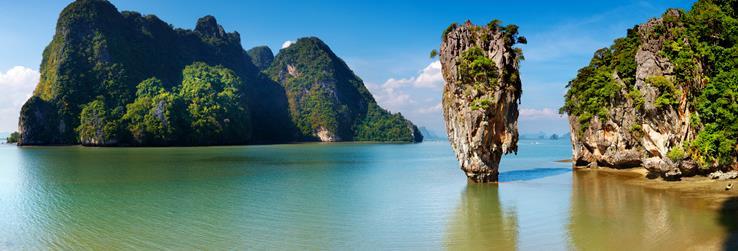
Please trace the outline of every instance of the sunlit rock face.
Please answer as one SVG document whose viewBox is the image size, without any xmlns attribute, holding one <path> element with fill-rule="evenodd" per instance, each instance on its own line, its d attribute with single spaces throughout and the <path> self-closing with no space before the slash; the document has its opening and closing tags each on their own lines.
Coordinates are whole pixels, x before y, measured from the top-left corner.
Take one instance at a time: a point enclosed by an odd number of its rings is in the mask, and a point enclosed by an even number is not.
<svg viewBox="0 0 738 251">
<path fill-rule="evenodd" d="M 463 170 L 472 182 L 497 182 L 499 164 L 502 154 L 517 153 L 518 130 L 517 121 L 519 113 L 518 109 L 521 93 L 521 82 L 519 76 L 518 67 L 522 54 L 520 50 L 513 47 L 516 42 L 525 43 L 525 38 L 517 36 L 517 25 L 500 26 L 498 21 L 494 21 L 485 26 L 477 26 L 468 21 L 462 25 L 452 24 L 444 33 L 440 53 L 440 58 L 445 83 L 443 95 L 443 113 L 449 140 Z"/>
<path fill-rule="evenodd" d="M 687 157 L 669 157 L 669 152 L 677 148 L 682 151 L 688 151 L 689 143 L 694 140 L 699 126 L 693 124 L 694 107 L 690 107 L 689 95 L 696 96 L 699 90 L 689 88 L 699 87 L 705 82 L 703 70 L 697 65 L 688 81 L 680 81 L 677 76 L 680 72 L 674 67 L 676 66 L 664 51 L 671 51 L 674 43 L 676 31 L 683 28 L 681 23 L 673 20 L 682 20 L 683 14 L 676 10 L 669 10 L 660 18 L 654 18 L 629 30 L 625 38 L 618 39 L 612 47 L 599 50 L 594 56 L 591 65 L 581 69 L 579 74 L 569 85 L 565 110 L 569 115 L 569 121 L 572 133 L 573 161 L 580 166 L 600 166 L 618 168 L 626 168 L 642 166 L 668 180 L 677 180 L 682 176 L 691 176 L 699 171 L 695 161 Z M 593 72 L 606 72 L 616 92 L 598 114 L 575 112 L 574 104 L 580 104 L 594 99 L 581 86 L 591 84 L 589 70 Z M 673 94 L 665 86 L 671 86 Z M 632 67 L 624 67 L 620 65 L 632 65 Z M 670 102 L 667 97 L 673 96 Z M 610 63 L 597 63 L 601 61 Z"/>
</svg>

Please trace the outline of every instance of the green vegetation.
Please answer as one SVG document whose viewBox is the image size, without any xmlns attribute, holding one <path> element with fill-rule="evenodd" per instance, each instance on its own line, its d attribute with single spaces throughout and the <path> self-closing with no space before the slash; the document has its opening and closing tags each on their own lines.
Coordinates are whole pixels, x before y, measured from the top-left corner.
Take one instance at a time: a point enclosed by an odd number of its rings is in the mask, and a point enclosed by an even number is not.
<svg viewBox="0 0 738 251">
<path fill-rule="evenodd" d="M 20 135 L 18 132 L 12 132 L 6 139 L 6 143 L 10 144 L 11 143 L 17 143 L 19 141 Z"/>
<path fill-rule="evenodd" d="M 401 128 L 389 112 L 371 106 L 374 100 L 359 78 L 321 42 L 308 46 L 291 46 L 284 55 L 296 53 L 302 55 L 295 62 L 282 60 L 271 69 L 273 55 L 267 47 L 258 47 L 247 52 L 242 49 L 239 33 L 225 31 L 211 15 L 200 18 L 194 30 L 176 29 L 152 15 L 144 16 L 136 12 L 119 12 L 109 1 L 79 0 L 68 5 L 59 16 L 57 32 L 44 51 L 41 66 L 41 79 L 33 94 L 20 111 L 24 134 L 23 144 L 155 145 L 203 145 L 288 142 L 305 139 L 302 135 L 311 135 L 316 128 L 323 127 L 337 132 L 347 141 L 360 133 L 354 131 L 367 114 L 373 112 L 388 123 L 367 122 L 362 130 L 380 130 L 388 125 L 403 129 L 408 136 L 413 130 L 404 123 Z M 386 141 L 399 140 L 390 134 L 367 132 L 360 135 L 386 135 L 364 137 Z M 279 74 L 288 64 L 295 66 L 300 77 L 281 78 L 290 74 Z M 318 40 L 311 37 L 302 41 Z"/>
<path fill-rule="evenodd" d="M 326 44 L 317 38 L 312 37 L 300 39 L 294 44 L 280 52 L 275 59 L 271 67 L 265 71 L 270 77 L 284 86 L 287 94 L 291 116 L 299 132 L 299 138 L 307 140 L 317 140 L 316 132 L 320 130 L 326 130 L 333 133 L 343 140 L 392 141 L 416 141 L 413 137 L 414 126 L 399 114 L 392 114 L 378 106 L 361 79 L 354 74 L 344 61 L 337 57 Z"/>
<path fill-rule="evenodd" d="M 135 144 L 146 145 L 169 145 L 182 143 L 182 139 L 187 129 L 187 121 L 189 121 L 189 114 L 186 113 L 186 108 L 182 99 L 176 94 L 166 90 L 161 80 L 155 78 L 151 78 L 141 82 L 137 87 L 137 93 L 134 102 L 126 106 L 127 110 L 122 119 L 128 124 L 127 129 L 131 135 L 132 139 Z"/>
<path fill-rule="evenodd" d="M 412 133 L 419 134 L 418 129 L 402 116 L 400 113 L 392 114 L 381 108 L 375 103 L 370 103 L 367 114 L 355 127 L 356 134 L 353 140 L 368 141 L 385 141 L 408 142 L 418 141 L 417 136 Z"/>
<path fill-rule="evenodd" d="M 242 105 L 242 90 L 244 85 L 239 77 L 232 71 L 221 66 L 212 67 L 202 63 L 196 63 L 186 67 L 183 71 L 183 80 L 180 91 L 181 98 L 187 101 L 187 110 L 190 116 L 190 141 L 209 144 L 227 143 L 225 144 L 244 143 L 250 138 L 250 123 L 247 108 Z"/>
<path fill-rule="evenodd" d="M 218 144 L 233 144 L 244 143 L 249 140 L 251 131 L 248 110 L 243 104 L 242 89 L 244 85 L 234 72 L 221 66 L 210 66 L 200 62 L 187 66 L 183 71 L 183 83 L 172 91 L 168 91 L 161 80 L 153 78 L 142 81 L 137 87 L 136 98 L 134 102 L 127 105 L 127 111 L 123 117 L 134 144 L 149 145 L 197 144 L 201 145 Z"/>
<path fill-rule="evenodd" d="M 633 101 L 633 104 L 636 109 L 636 110 L 640 111 L 644 110 L 645 100 L 643 96 L 639 90 L 633 86 L 631 88 L 630 86 L 630 91 L 628 92 L 627 97 L 628 98 Z"/>
<path fill-rule="evenodd" d="M 458 63 L 459 64 L 458 69 L 460 81 L 464 83 L 473 83 L 474 87 L 483 90 L 488 90 L 497 85 L 498 69 L 492 60 L 485 55 L 481 48 L 477 47 L 471 47 L 462 53 L 461 57 Z"/>
<path fill-rule="evenodd" d="M 438 51 L 435 49 L 431 50 L 431 51 L 429 55 L 430 58 L 433 59 L 437 57 L 438 55 Z"/>
<path fill-rule="evenodd" d="M 273 61 L 274 57 L 273 53 L 269 47 L 265 46 L 258 46 L 248 50 L 247 52 L 253 64 L 260 70 L 265 70 L 270 66 Z"/>
<path fill-rule="evenodd" d="M 458 25 L 458 24 L 454 22 L 454 23 L 451 24 L 443 31 L 442 36 L 442 40 L 445 41 L 447 36 L 449 32 L 453 31 Z"/>
<path fill-rule="evenodd" d="M 500 69 L 493 60 L 486 53 L 483 48 L 488 48 L 493 38 L 500 38 L 507 51 L 511 53 L 517 63 L 524 59 L 522 49 L 513 47 L 516 43 L 527 43 L 527 38 L 518 35 L 518 26 L 513 24 L 501 26 L 502 22 L 496 19 L 491 21 L 485 26 L 480 26 L 474 25 L 468 20 L 464 25 L 472 35 L 473 45 L 463 51 L 457 60 L 457 78 L 459 82 L 464 84 L 463 93 L 470 103 L 470 109 L 475 110 L 487 110 L 494 105 L 490 94 L 494 94 L 500 82 L 508 83 L 514 86 L 520 86 L 520 78 L 518 73 L 516 64 L 506 64 Z M 456 28 L 452 23 L 451 27 Z M 520 95 L 521 91 L 515 94 Z"/>
<path fill-rule="evenodd" d="M 672 147 L 667 153 L 667 157 L 671 160 L 675 162 L 678 162 L 683 160 L 687 158 L 688 156 L 684 149 L 681 145 L 677 145 L 679 146 Z"/>
<path fill-rule="evenodd" d="M 599 49 L 594 55 L 589 65 L 579 70 L 575 79 L 569 82 L 564 104 L 559 113 L 566 113 L 570 115 L 577 116 L 580 124 L 580 130 L 586 130 L 591 119 L 596 116 L 604 119 L 608 118 L 610 108 L 620 97 L 619 93 L 624 88 L 630 88 L 630 93 L 625 97 L 633 99 L 636 105 L 642 106 L 644 102 L 643 98 L 639 91 L 633 87 L 635 80 L 635 56 L 639 41 L 635 28 L 629 30 L 627 37 L 615 40 L 614 45 L 609 48 Z M 623 84 L 619 83 L 613 76 L 617 76 Z"/>
<path fill-rule="evenodd" d="M 80 124 L 76 129 L 82 143 L 85 144 L 96 144 L 105 145 L 114 143 L 118 135 L 119 125 L 119 121 L 115 118 L 116 112 L 108 112 L 109 109 L 106 106 L 104 98 L 101 96 L 95 100 L 83 106 L 80 116 Z"/>
<path fill-rule="evenodd" d="M 668 11 L 662 18 L 662 22 L 656 25 L 644 36 L 649 39 L 663 39 L 663 46 L 659 55 L 667 57 L 674 67 L 672 76 L 652 76 L 646 79 L 647 84 L 658 89 L 653 105 L 659 109 L 676 108 L 685 97 L 687 108 L 692 111 L 690 121 L 698 133 L 695 138 L 682 146 L 678 146 L 671 149 L 667 157 L 677 160 L 688 158 L 695 160 L 701 168 L 709 169 L 730 167 L 736 163 L 738 154 L 738 37 L 738 13 L 735 0 L 701 0 L 696 2 L 691 10 L 687 12 L 675 10 Z M 611 107 L 629 98 L 638 110 L 642 110 L 645 102 L 639 90 L 633 86 L 635 79 L 635 52 L 640 44 L 636 29 L 630 29 L 626 38 L 617 39 L 612 47 L 598 51 L 588 66 L 581 69 L 576 78 L 569 83 L 565 104 L 560 111 L 577 117 L 582 128 L 586 128 L 590 120 L 595 116 L 606 117 Z M 630 91 L 623 99 L 618 94 L 624 88 Z M 620 84 L 612 76 L 617 76 L 624 84 Z"/>
<path fill-rule="evenodd" d="M 497 30 L 502 22 L 502 21 L 498 19 L 494 19 L 487 24 L 487 28 L 490 30 Z"/>
<path fill-rule="evenodd" d="M 643 129 L 641 125 L 639 124 L 634 124 L 629 128 L 629 132 L 632 134 L 637 135 L 639 136 L 642 135 L 643 131 Z"/>
<path fill-rule="evenodd" d="M 491 100 L 488 98 L 475 98 L 472 102 L 470 108 L 473 110 L 486 110 L 490 107 L 491 103 Z"/>
<path fill-rule="evenodd" d="M 246 143 L 250 138 L 250 125 L 248 109 L 241 104 L 245 103 L 242 94 L 243 83 L 232 71 L 221 66 L 209 66 L 203 63 L 198 62 L 186 67 L 183 71 L 183 82 L 170 91 L 162 81 L 156 78 L 149 78 L 138 84 L 135 99 L 130 103 L 125 105 L 125 112 L 121 109 L 110 109 L 103 95 L 83 106 L 80 116 L 80 125 L 76 128 L 81 143 L 95 145 L 125 144 L 144 145 L 201 145 Z"/>
<path fill-rule="evenodd" d="M 683 13 L 681 18 L 669 17 L 664 26 L 675 28 L 667 29 L 671 37 L 664 43 L 670 45 L 662 51 L 675 64 L 676 81 L 686 93 L 690 109 L 697 111 L 691 120 L 696 123 L 699 133 L 691 143 L 688 151 L 692 159 L 696 160 L 701 168 L 726 167 L 736 163 L 738 136 L 738 69 L 738 18 L 735 1 L 722 0 L 698 1 L 689 12 Z"/>
<path fill-rule="evenodd" d="M 652 76 L 646 79 L 646 83 L 650 84 L 658 89 L 660 94 L 655 100 L 654 105 L 658 108 L 666 107 L 667 106 L 678 105 L 680 101 L 679 100 L 682 94 L 681 92 L 670 80 L 663 76 Z"/>
<path fill-rule="evenodd" d="M 609 116 L 609 109 L 623 87 L 612 78 L 612 71 L 610 67 L 606 67 L 606 65 L 611 65 L 611 49 L 601 49 L 596 53 L 589 66 L 580 69 L 576 78 L 569 83 L 569 89 L 565 96 L 566 101 L 564 107 L 562 107 L 561 112 L 566 112 L 579 118 L 580 129 L 585 130 L 589 125 L 589 120 L 595 116 L 605 119 Z"/>
<path fill-rule="evenodd" d="M 726 166 L 735 162 L 736 154 L 736 144 L 738 140 L 738 70 L 733 69 L 727 72 L 721 72 L 714 78 L 710 82 L 705 88 L 695 102 L 696 110 L 698 115 L 697 119 L 702 123 L 703 127 L 699 132 L 692 144 L 692 156 L 696 160 L 703 166 Z"/>
<path fill-rule="evenodd" d="M 260 74 L 258 68 L 253 65 L 243 48 L 238 33 L 225 33 L 213 17 L 207 16 L 199 19 L 195 30 L 176 29 L 152 15 L 144 16 L 135 12 L 120 12 L 108 1 L 78 0 L 66 7 L 59 16 L 57 32 L 44 51 L 41 66 L 41 79 L 32 97 L 24 106 L 20 116 L 27 136 L 22 141 L 34 144 L 73 144 L 92 135 L 80 135 L 79 132 L 92 133 L 91 120 L 84 125 L 80 121 L 82 109 L 101 97 L 109 120 L 119 126 L 117 133 L 104 136 L 121 144 L 216 144 L 216 142 L 194 142 L 170 135 L 164 127 L 154 125 L 147 109 L 158 107 L 151 102 L 159 102 L 168 109 L 178 102 L 179 85 L 183 82 L 183 68 L 196 62 L 203 62 L 209 65 L 219 65 L 230 70 L 247 86 L 240 86 L 237 100 L 240 107 L 255 110 L 251 123 L 259 142 L 281 142 L 294 140 L 294 134 L 289 117 L 284 90 L 277 84 Z M 137 84 L 152 77 L 158 79 L 167 93 L 137 96 Z M 126 114 L 126 119 L 138 122 L 149 121 L 147 126 L 129 128 L 126 121 L 119 121 Z M 269 56 L 257 59 L 260 64 L 268 64 Z M 87 110 L 88 114 L 93 114 L 91 105 Z M 265 52 L 267 48 L 261 48 L 259 52 Z M 128 112 L 129 103 L 133 111 Z"/>
</svg>

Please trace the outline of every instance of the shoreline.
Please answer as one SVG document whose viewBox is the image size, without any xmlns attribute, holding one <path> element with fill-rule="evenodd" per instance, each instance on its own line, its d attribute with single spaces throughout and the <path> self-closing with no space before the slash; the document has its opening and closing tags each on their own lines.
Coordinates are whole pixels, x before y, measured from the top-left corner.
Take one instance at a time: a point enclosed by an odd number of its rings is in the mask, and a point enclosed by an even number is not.
<svg viewBox="0 0 738 251">
<path fill-rule="evenodd" d="M 695 206 L 712 210 L 738 210 L 738 203 L 736 199 L 738 196 L 738 179 L 734 180 L 714 180 L 704 176 L 683 177 L 681 181 L 665 181 L 661 179 L 651 179 L 647 177 L 648 172 L 645 168 L 641 167 L 625 169 L 616 169 L 604 167 L 596 168 L 581 167 L 575 166 L 572 170 L 577 173 L 594 173 L 598 175 L 611 176 L 620 179 L 622 183 L 626 185 L 643 187 L 643 188 L 663 191 L 671 193 L 676 193 L 680 199 L 689 201 L 690 207 Z M 733 184 L 733 188 L 726 191 L 725 189 L 728 184 Z"/>
</svg>

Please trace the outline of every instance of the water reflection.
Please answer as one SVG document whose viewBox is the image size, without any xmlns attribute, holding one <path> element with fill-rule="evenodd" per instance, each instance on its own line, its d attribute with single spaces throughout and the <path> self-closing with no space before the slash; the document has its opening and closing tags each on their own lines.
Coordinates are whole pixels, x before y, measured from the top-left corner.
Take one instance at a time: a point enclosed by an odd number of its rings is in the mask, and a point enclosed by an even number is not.
<svg viewBox="0 0 738 251">
<path fill-rule="evenodd" d="M 724 242 L 723 246 L 724 250 L 738 250 L 738 197 L 733 197 L 724 202 L 720 209 L 720 213 L 719 222 L 730 232 Z"/>
<path fill-rule="evenodd" d="M 440 248 L 475 250 L 659 249 L 734 249 L 737 237 L 726 232 L 738 230 L 737 214 L 738 199 L 728 201 L 720 212 L 705 210 L 674 193 L 652 190 L 624 184 L 621 178 L 590 172 L 571 172 L 565 165 L 552 164 L 551 160 L 560 158 L 559 145 L 526 145 L 529 156 L 522 154 L 507 162 L 501 175 L 502 184 L 467 184 L 462 173 L 455 168 L 457 163 L 446 142 L 406 145 L 349 144 L 187 148 L 93 148 L 70 147 L 50 148 L 0 148 L 0 239 L 0 250 L 75 249 L 339 249 L 389 249 L 430 250 Z"/>
<path fill-rule="evenodd" d="M 681 250 L 688 247 L 697 250 L 709 250 L 720 249 L 725 235 L 724 229 L 718 224 L 715 212 L 698 208 L 686 207 L 684 203 L 689 203 L 689 199 L 680 199 L 679 194 L 667 191 L 648 189 L 640 186 L 623 184 L 626 178 L 610 174 L 588 171 L 573 172 L 571 220 L 568 226 L 572 246 L 579 250 Z"/>
<path fill-rule="evenodd" d="M 501 173 L 499 177 L 499 182 L 527 181 L 538 179 L 561 174 L 573 171 L 571 168 L 536 168 L 534 169 L 530 169 L 509 171 Z"/>
<path fill-rule="evenodd" d="M 517 217 L 512 209 L 503 209 L 499 197 L 499 188 L 497 184 L 469 184 L 464 190 L 461 196 L 461 200 L 449 224 L 445 239 L 444 245 L 450 249 L 461 250 L 515 250 L 517 243 Z"/>
</svg>

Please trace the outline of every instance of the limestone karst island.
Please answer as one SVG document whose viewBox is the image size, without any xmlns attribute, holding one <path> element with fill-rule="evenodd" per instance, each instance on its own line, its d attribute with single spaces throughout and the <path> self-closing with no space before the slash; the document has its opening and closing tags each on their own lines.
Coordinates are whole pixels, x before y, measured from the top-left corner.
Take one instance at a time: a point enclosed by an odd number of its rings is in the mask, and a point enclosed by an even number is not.
<svg viewBox="0 0 738 251">
<path fill-rule="evenodd" d="M 0 4 L 0 88 L 4 98 L 0 100 L 0 250 L 738 250 L 738 175 L 738 0 L 609 1 L 460 1 L 405 2 L 401 1 L 238 1 L 8 0 Z"/>
</svg>

